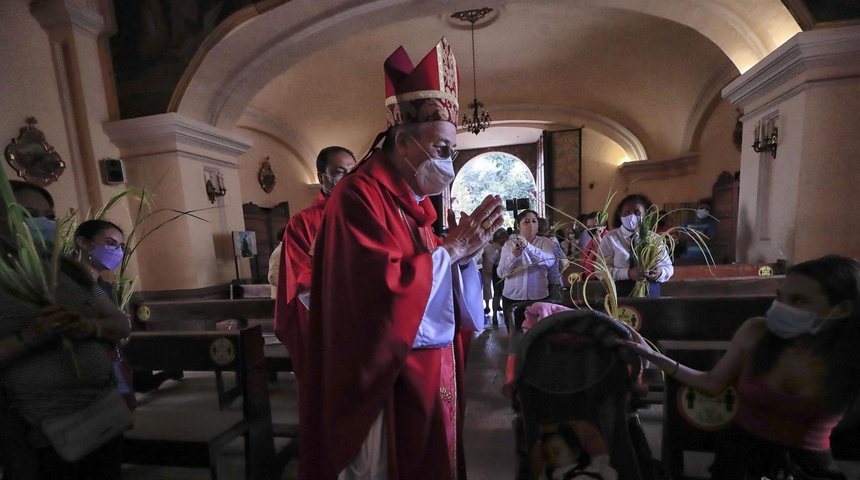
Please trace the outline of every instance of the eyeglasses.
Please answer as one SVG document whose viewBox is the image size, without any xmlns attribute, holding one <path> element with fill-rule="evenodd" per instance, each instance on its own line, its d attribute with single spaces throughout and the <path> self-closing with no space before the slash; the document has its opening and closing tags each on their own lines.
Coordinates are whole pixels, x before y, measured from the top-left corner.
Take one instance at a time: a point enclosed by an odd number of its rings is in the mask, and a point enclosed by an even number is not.
<svg viewBox="0 0 860 480">
<path fill-rule="evenodd" d="M 448 158 L 450 157 L 452 161 L 459 155 L 459 151 L 447 145 L 431 145 L 436 151 L 439 156 L 438 158 Z M 431 157 L 430 155 L 412 135 L 406 132 L 409 136 L 422 151 L 429 157 Z"/>
<path fill-rule="evenodd" d="M 106 247 L 110 250 L 115 251 L 119 249 L 125 251 L 127 245 L 123 243 L 119 243 L 115 240 L 111 238 L 106 238 L 104 241 L 104 245 L 101 245 Z M 87 240 L 90 243 L 95 246 L 99 246 L 91 241 Z"/>
<path fill-rule="evenodd" d="M 446 158 L 451 157 L 452 161 L 458 157 L 459 151 L 454 149 L 447 145 L 431 145 L 437 152 L 441 158 Z"/>
</svg>

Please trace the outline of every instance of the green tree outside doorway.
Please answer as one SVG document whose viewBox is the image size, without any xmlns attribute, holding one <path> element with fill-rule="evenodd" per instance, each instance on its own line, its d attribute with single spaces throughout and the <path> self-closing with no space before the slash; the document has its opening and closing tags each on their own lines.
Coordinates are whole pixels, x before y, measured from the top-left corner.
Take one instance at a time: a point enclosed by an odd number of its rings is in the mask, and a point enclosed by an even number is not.
<svg viewBox="0 0 860 480">
<path fill-rule="evenodd" d="M 535 210 L 535 203 L 534 194 L 536 190 L 534 178 L 526 165 L 516 157 L 502 152 L 491 152 L 474 157 L 462 167 L 452 185 L 451 194 L 452 207 L 458 217 L 461 211 L 471 213 L 487 195 L 500 195 L 503 200 L 518 198 L 529 198 L 530 208 Z M 514 223 L 512 212 L 505 212 L 505 227 L 512 227 Z"/>
</svg>

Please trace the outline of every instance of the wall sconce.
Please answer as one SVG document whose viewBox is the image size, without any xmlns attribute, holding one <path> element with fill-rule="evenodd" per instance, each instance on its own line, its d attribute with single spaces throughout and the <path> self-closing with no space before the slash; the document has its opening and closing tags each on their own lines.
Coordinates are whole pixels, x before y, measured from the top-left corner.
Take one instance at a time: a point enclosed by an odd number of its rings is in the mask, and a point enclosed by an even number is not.
<svg viewBox="0 0 860 480">
<path fill-rule="evenodd" d="M 771 119 L 766 121 L 757 123 L 755 130 L 755 140 L 752 147 L 757 154 L 763 151 L 768 151 L 774 159 L 776 159 L 778 142 L 778 130 Z"/>
<path fill-rule="evenodd" d="M 212 179 L 213 175 L 211 174 L 207 177 L 204 173 L 206 192 L 210 202 L 214 204 L 216 198 L 225 196 L 227 190 L 224 186 L 223 175 L 219 172 L 215 174 L 215 183 Z"/>
</svg>

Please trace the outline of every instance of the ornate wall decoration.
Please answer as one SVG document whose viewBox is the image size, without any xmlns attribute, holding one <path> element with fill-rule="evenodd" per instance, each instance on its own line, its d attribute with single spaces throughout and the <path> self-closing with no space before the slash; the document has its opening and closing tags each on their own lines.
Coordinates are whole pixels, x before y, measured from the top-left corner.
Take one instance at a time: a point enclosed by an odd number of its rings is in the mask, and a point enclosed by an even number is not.
<svg viewBox="0 0 860 480">
<path fill-rule="evenodd" d="M 261 186 L 265 193 L 270 193 L 273 189 L 276 182 L 276 178 L 269 161 L 269 157 L 266 157 L 262 165 L 258 174 L 258 179 Z"/>
<path fill-rule="evenodd" d="M 12 168 L 16 170 L 19 176 L 30 182 L 38 183 L 45 187 L 56 181 L 65 169 L 65 163 L 51 145 L 47 143 L 43 132 L 36 128 L 37 120 L 33 117 L 27 117 L 27 126 L 20 129 L 19 134 L 5 149 L 5 158 Z"/>
</svg>

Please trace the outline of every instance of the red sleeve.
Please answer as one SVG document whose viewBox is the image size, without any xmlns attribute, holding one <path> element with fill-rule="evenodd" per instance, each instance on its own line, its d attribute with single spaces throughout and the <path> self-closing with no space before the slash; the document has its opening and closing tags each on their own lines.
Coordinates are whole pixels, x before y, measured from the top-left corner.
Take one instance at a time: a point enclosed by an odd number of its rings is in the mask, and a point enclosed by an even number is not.
<svg viewBox="0 0 860 480">
<path fill-rule="evenodd" d="M 287 294 L 289 299 L 294 296 L 310 288 L 311 278 L 312 259 L 311 250 L 317 226 L 309 225 L 305 216 L 295 215 L 288 224 L 284 236 L 285 261 L 289 262 L 289 267 L 293 272 L 285 279 L 294 285 L 287 285 Z"/>
</svg>

